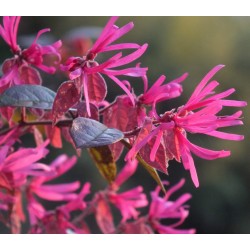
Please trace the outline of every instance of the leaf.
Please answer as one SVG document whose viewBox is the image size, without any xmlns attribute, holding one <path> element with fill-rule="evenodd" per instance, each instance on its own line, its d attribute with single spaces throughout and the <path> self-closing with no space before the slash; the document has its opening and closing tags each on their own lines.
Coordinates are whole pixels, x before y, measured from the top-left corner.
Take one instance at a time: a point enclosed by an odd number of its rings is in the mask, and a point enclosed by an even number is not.
<svg viewBox="0 0 250 250">
<path fill-rule="evenodd" d="M 13 187 L 14 186 L 12 186 L 10 181 L 13 181 L 13 176 L 14 175 L 10 174 L 9 175 L 7 178 L 5 174 L 1 173 L 0 174 L 0 188 L 2 188 L 8 190 L 8 191 L 12 191 Z"/>
<path fill-rule="evenodd" d="M 123 95 L 116 98 L 115 102 L 107 109 L 103 112 L 103 120 L 105 125 L 116 128 L 124 132 L 132 130 L 138 125 L 137 120 L 138 111 L 139 111 L 137 107 L 133 106 L 131 102 L 129 97 Z M 119 142 L 109 146 L 111 149 L 115 160 L 118 160 L 123 150 L 123 145 Z"/>
<path fill-rule="evenodd" d="M 97 167 L 102 176 L 111 184 L 115 179 L 117 170 L 116 165 L 116 164 L 112 155 L 112 153 L 108 146 L 103 146 L 99 147 L 91 148 L 90 147 L 89 152 Z"/>
<path fill-rule="evenodd" d="M 165 131 L 163 136 L 166 148 L 166 152 L 167 156 L 170 160 L 175 158 L 177 160 L 175 161 L 181 162 L 181 159 L 179 145 L 178 139 L 176 138 L 175 131 L 173 130 L 167 130 Z"/>
<path fill-rule="evenodd" d="M 151 176 L 157 183 L 161 188 L 164 193 L 166 193 L 165 187 L 164 186 L 156 170 L 156 169 L 151 166 L 145 161 L 140 157 L 142 156 L 137 155 L 136 157 L 137 159 L 148 172 Z"/>
<path fill-rule="evenodd" d="M 107 94 L 107 86 L 105 81 L 103 77 L 98 73 L 93 73 L 95 74 L 89 74 L 87 75 L 88 93 L 90 101 L 95 102 L 102 102 L 105 98 Z"/>
<path fill-rule="evenodd" d="M 55 99 L 53 105 L 52 109 L 53 121 L 55 123 L 57 118 L 62 115 L 66 112 L 80 100 L 81 96 L 81 92 L 80 85 L 78 81 L 67 81 L 63 83 L 62 83 L 57 91 Z"/>
<path fill-rule="evenodd" d="M 166 193 L 166 191 L 163 184 L 162 183 L 162 182 L 156 170 L 156 169 L 151 166 L 146 162 L 143 159 L 138 153 L 136 157 L 136 158 L 148 172 L 151 176 L 157 183 L 161 188 L 164 193 Z M 123 139 L 123 140 L 120 141 L 129 149 L 133 148 L 132 147 L 127 141 Z"/>
<path fill-rule="evenodd" d="M 7 74 L 8 73 L 12 70 L 13 70 L 13 68 L 15 65 L 16 60 L 14 59 L 7 59 L 3 62 L 2 66 L 2 70 L 3 74 Z"/>
<path fill-rule="evenodd" d="M 97 198 L 95 209 L 96 209 L 95 213 L 96 221 L 101 231 L 106 234 L 107 233 L 112 233 L 115 229 L 113 218 L 110 207 L 106 200 L 103 196 L 99 194 Z"/>
<path fill-rule="evenodd" d="M 10 107 L 2 107 L 1 109 L 0 107 L 0 112 L 1 116 L 5 118 L 9 123 L 10 125 L 12 121 L 12 118 L 14 114 L 15 109 Z M 1 103 L 0 101 L 0 105 L 1 107 Z"/>
<path fill-rule="evenodd" d="M 155 161 L 152 162 L 150 159 L 150 154 L 155 142 L 156 138 L 156 136 L 155 136 L 150 140 L 149 140 L 145 146 L 143 146 L 139 152 L 140 155 L 143 159 L 146 162 L 151 166 L 160 171 L 166 174 L 167 174 L 167 170 L 168 164 L 169 159 L 166 154 L 166 151 L 163 138 L 162 140 L 161 138 L 161 142 L 155 156 Z M 137 137 L 135 142 L 136 144 L 138 143 L 146 137 L 152 130 L 153 125 L 151 119 L 147 118 L 145 118 L 145 120 L 141 130 Z"/>
<path fill-rule="evenodd" d="M 90 109 L 91 117 L 89 117 L 86 106 L 86 102 L 82 101 L 83 102 L 80 102 L 75 106 L 73 108 L 77 109 L 78 116 L 83 117 L 85 117 L 93 119 L 98 121 L 99 119 L 99 112 L 98 108 L 94 105 L 95 104 L 89 103 L 90 105 Z"/>
<path fill-rule="evenodd" d="M 122 225 L 120 229 L 122 234 L 153 234 L 154 232 L 150 226 L 150 225 L 147 224 L 143 219 L 139 219 L 134 222 L 128 222 Z"/>
<path fill-rule="evenodd" d="M 52 146 L 56 148 L 62 148 L 61 130 L 60 128 L 55 126 L 53 127 L 49 125 L 47 125 L 46 127 L 45 125 L 45 129 L 47 136 L 48 139 L 49 137 Z"/>
<path fill-rule="evenodd" d="M 167 174 L 168 160 L 169 160 L 167 157 L 165 148 L 162 140 L 156 153 L 155 159 L 156 160 L 152 162 L 150 159 L 150 155 L 151 151 L 156 139 L 156 136 L 155 136 L 143 147 L 142 148 L 139 152 L 140 155 L 144 160 L 146 162 L 156 169 L 166 174 Z"/>
<path fill-rule="evenodd" d="M 56 93 L 51 90 L 47 88 L 42 86 L 36 85 L 22 84 L 24 85 L 18 85 L 11 87 L 4 92 L 0 97 L 0 106 L 24 107 L 42 109 L 46 109 L 48 110 L 52 108 L 52 106 Z"/>
<path fill-rule="evenodd" d="M 40 74 L 37 70 L 32 67 L 24 65 L 22 65 L 22 66 L 18 68 L 18 74 L 19 72 L 18 80 L 20 84 L 41 84 L 42 82 L 42 80 Z"/>
<path fill-rule="evenodd" d="M 79 117 L 75 119 L 74 118 L 70 132 L 76 146 L 76 148 L 82 148 L 95 147 L 107 145 L 114 143 L 121 140 L 124 136 L 122 132 L 116 129 L 109 128 L 97 121 L 87 118 Z"/>
</svg>

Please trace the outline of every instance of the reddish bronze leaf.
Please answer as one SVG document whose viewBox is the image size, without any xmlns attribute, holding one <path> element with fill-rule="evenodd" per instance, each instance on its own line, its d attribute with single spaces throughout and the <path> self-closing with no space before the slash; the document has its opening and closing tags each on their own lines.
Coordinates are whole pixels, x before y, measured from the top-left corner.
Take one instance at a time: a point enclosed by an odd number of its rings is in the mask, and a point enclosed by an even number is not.
<svg viewBox="0 0 250 250">
<path fill-rule="evenodd" d="M 57 92 L 53 105 L 52 109 L 53 121 L 55 123 L 58 117 L 62 115 L 66 112 L 80 100 L 81 94 L 80 86 L 79 86 L 78 82 L 74 81 L 67 81 L 63 83 L 62 83 Z"/>
<path fill-rule="evenodd" d="M 166 174 L 167 174 L 168 161 L 169 159 L 166 154 L 165 149 L 164 140 L 162 139 L 159 147 L 156 153 L 155 159 L 156 160 L 152 162 L 150 159 L 150 154 L 155 142 L 156 138 L 156 136 L 155 136 L 150 140 L 149 140 L 145 146 L 143 146 L 139 152 L 140 155 L 146 163 L 158 170 Z M 150 118 L 145 118 L 145 120 L 141 130 L 140 131 L 134 143 L 136 144 L 143 140 L 152 130 L 153 126 L 152 122 Z"/>
<path fill-rule="evenodd" d="M 83 117 L 85 117 L 93 119 L 99 121 L 99 113 L 98 109 L 94 104 L 90 103 L 90 111 L 91 115 L 90 118 L 87 112 L 86 103 L 87 102 L 81 101 L 83 102 L 80 102 L 75 106 L 74 107 L 76 110 L 77 108 L 78 116 Z"/>
<path fill-rule="evenodd" d="M 9 180 L 10 179 L 6 177 L 5 174 L 1 173 L 0 174 L 0 188 L 7 189 L 5 190 L 12 191 L 13 187 L 11 184 Z M 10 178 L 13 179 L 12 174 L 10 174 Z"/>
<path fill-rule="evenodd" d="M 15 59 L 7 59 L 3 62 L 2 69 L 3 74 L 6 74 L 12 70 L 14 65 L 15 65 Z"/>
<path fill-rule="evenodd" d="M 99 194 L 99 195 L 97 198 L 97 202 L 95 208 L 96 208 L 96 212 L 95 214 L 97 223 L 102 232 L 106 234 L 108 233 L 112 233 L 113 232 L 115 228 L 114 226 L 113 217 L 111 212 L 110 207 L 105 198 L 103 195 Z"/>
<path fill-rule="evenodd" d="M 139 108 L 133 106 L 128 96 L 123 95 L 116 98 L 115 103 L 113 103 L 110 107 L 103 112 L 103 120 L 104 124 L 110 127 L 116 128 L 124 132 L 132 130 L 138 125 L 137 120 L 137 115 L 140 110 L 138 110 Z M 113 154 L 115 160 L 118 160 L 123 150 L 123 145 L 119 142 L 114 144 L 110 145 L 110 148 Z"/>
<path fill-rule="evenodd" d="M 166 152 L 167 156 L 170 160 L 175 158 L 176 160 L 176 161 L 180 162 L 181 161 L 179 145 L 178 139 L 176 138 L 174 130 L 166 130 L 164 133 L 163 137 L 164 139 L 166 150 Z"/>
<path fill-rule="evenodd" d="M 46 127 L 45 125 L 46 135 L 47 133 L 47 138 L 49 138 L 52 146 L 54 146 L 56 148 L 62 148 L 61 130 L 59 127 L 54 126 L 54 127 L 47 125 Z"/>
<path fill-rule="evenodd" d="M 1 116 L 2 116 L 10 123 L 12 122 L 12 118 L 15 110 L 15 108 L 9 107 L 1 107 L 0 110 Z"/>
<path fill-rule="evenodd" d="M 87 76 L 88 92 L 89 98 L 91 102 L 102 102 L 105 98 L 107 94 L 107 88 L 106 83 L 103 77 L 98 73 L 93 73 L 95 74 L 88 74 Z"/>
<path fill-rule="evenodd" d="M 169 159 L 167 158 L 166 151 L 164 144 L 164 142 L 162 139 L 160 145 L 156 153 L 155 160 L 153 163 L 150 159 L 150 153 L 155 142 L 156 138 L 156 136 L 155 135 L 139 152 L 140 156 L 144 159 L 143 160 L 149 164 L 156 169 L 166 174 L 167 174 L 168 161 Z"/>
<path fill-rule="evenodd" d="M 18 79 L 21 85 L 22 84 L 41 84 L 42 82 L 42 80 L 40 74 L 37 70 L 32 67 L 24 65 L 22 65 L 22 66 L 18 68 L 18 71 L 19 75 Z"/>
<path fill-rule="evenodd" d="M 147 224 L 146 223 L 144 220 L 140 219 L 134 222 L 129 222 L 121 226 L 120 231 L 121 229 L 121 233 L 126 234 L 153 234 L 154 232 L 151 227 Z"/>
</svg>

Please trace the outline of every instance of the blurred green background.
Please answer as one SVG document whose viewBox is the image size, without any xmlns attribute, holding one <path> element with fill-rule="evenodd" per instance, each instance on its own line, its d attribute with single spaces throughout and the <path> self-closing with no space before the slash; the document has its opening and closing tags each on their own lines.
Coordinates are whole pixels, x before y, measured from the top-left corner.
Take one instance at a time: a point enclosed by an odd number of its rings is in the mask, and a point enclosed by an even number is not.
<svg viewBox="0 0 250 250">
<path fill-rule="evenodd" d="M 168 81 L 188 72 L 189 76 L 183 84 L 184 91 L 181 97 L 173 101 L 164 103 L 159 109 L 163 112 L 172 108 L 184 104 L 195 87 L 207 72 L 216 65 L 223 64 L 227 66 L 214 77 L 221 83 L 217 91 L 221 91 L 234 87 L 237 91 L 233 95 L 233 99 L 249 101 L 250 85 L 250 17 L 121 17 L 117 23 L 120 27 L 129 21 L 133 21 L 135 25 L 134 29 L 120 40 L 125 42 L 148 43 L 150 47 L 140 60 L 143 66 L 149 66 L 148 76 L 151 84 L 162 74 L 166 74 Z M 200 186 L 197 190 L 192 183 L 188 172 L 186 172 L 181 164 L 170 161 L 169 176 L 161 175 L 162 179 L 168 180 L 174 184 L 181 178 L 185 177 L 187 181 L 182 191 L 191 193 L 193 197 L 189 203 L 190 207 L 190 216 L 183 227 L 197 228 L 197 233 L 250 233 L 250 159 L 248 151 L 250 147 L 249 138 L 250 134 L 249 129 L 250 122 L 249 107 L 245 107 L 243 112 L 245 126 L 231 127 L 228 131 L 245 135 L 245 140 L 241 142 L 233 142 L 199 136 L 193 139 L 194 143 L 212 149 L 228 149 L 233 152 L 230 158 L 208 161 L 194 157 L 200 181 Z M 79 27 L 89 27 L 93 26 L 102 27 L 106 24 L 108 17 L 24 17 L 21 21 L 19 33 L 23 35 L 35 33 L 42 28 L 50 27 L 56 39 L 61 39 L 72 29 Z M 93 165 L 87 153 L 83 152 L 76 167 L 65 177 L 61 179 L 79 179 L 92 182 L 92 191 L 98 190 L 106 185 Z M 155 183 L 141 167 L 130 181 L 130 186 L 141 184 L 147 192 L 155 187 Z M 61 80 L 46 76 L 44 84 L 56 90 Z M 108 99 L 112 101 L 117 94 L 122 94 L 119 88 L 110 82 Z M 9 54 L 7 48 L 1 39 L 1 61 Z M 131 82 L 138 94 L 142 89 L 142 82 Z M 63 151 L 71 155 L 75 153 L 70 145 L 66 145 Z M 51 159 L 62 151 L 53 149 L 50 155 Z M 228 109 L 228 113 L 233 113 L 236 109 Z"/>
</svg>

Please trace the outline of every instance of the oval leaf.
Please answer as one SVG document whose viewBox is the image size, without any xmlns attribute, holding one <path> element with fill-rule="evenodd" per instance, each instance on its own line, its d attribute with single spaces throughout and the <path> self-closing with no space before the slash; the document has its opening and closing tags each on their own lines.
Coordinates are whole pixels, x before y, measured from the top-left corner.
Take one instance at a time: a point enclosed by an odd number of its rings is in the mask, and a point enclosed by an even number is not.
<svg viewBox="0 0 250 250">
<path fill-rule="evenodd" d="M 151 152 L 156 139 L 156 135 L 151 140 L 147 142 L 145 146 L 143 146 L 139 152 L 140 155 L 143 159 L 146 162 L 152 167 L 166 174 L 167 174 L 167 170 L 169 158 L 167 156 L 165 147 L 163 138 L 156 153 L 155 161 L 152 162 L 150 159 L 150 152 Z M 136 144 L 140 142 L 142 140 L 151 132 L 153 125 L 151 119 L 145 118 L 145 120 L 141 130 L 138 135 L 135 142 Z"/>
<path fill-rule="evenodd" d="M 77 148 L 82 148 L 95 147 L 107 145 L 114 143 L 121 140 L 124 136 L 122 132 L 116 129 L 108 128 L 106 126 L 99 122 L 91 119 L 82 117 L 77 117 L 79 118 L 74 119 L 70 131 L 72 137 Z"/>
<path fill-rule="evenodd" d="M 10 88 L 5 91 L 0 97 L 0 106 L 24 107 L 32 108 L 47 109 L 47 110 L 52 109 L 53 102 L 55 97 L 56 93 L 51 90 L 47 88 L 42 86 L 36 85 L 22 84 L 24 85 L 17 85 Z"/>
<path fill-rule="evenodd" d="M 42 82 L 42 80 L 40 74 L 37 70 L 32 67 L 24 65 L 20 67 L 19 67 L 18 71 L 19 75 L 19 82 L 22 84 L 28 83 L 31 84 L 41 84 Z"/>
<path fill-rule="evenodd" d="M 98 195 L 98 197 L 96 200 L 95 213 L 96 221 L 101 231 L 106 234 L 109 233 L 113 232 L 115 229 L 112 213 L 109 205 L 106 199 L 102 195 Z"/>
<path fill-rule="evenodd" d="M 90 148 L 89 151 L 91 156 L 95 163 L 95 164 L 97 167 L 102 176 L 110 183 L 112 183 L 115 179 L 117 170 L 115 162 L 111 151 L 108 146 L 102 146 L 100 147 Z"/>
<path fill-rule="evenodd" d="M 89 74 L 87 75 L 88 89 L 88 93 L 90 101 L 95 102 L 102 102 L 105 98 L 107 94 L 107 88 L 106 83 L 103 77 L 98 73 L 92 73 L 94 74 Z"/>
<path fill-rule="evenodd" d="M 62 115 L 66 112 L 80 100 L 81 96 L 80 84 L 76 81 L 67 81 L 63 83 L 62 83 L 57 91 L 57 92 L 54 103 L 53 104 L 52 112 L 53 116 L 53 121 L 55 124 L 56 118 Z"/>
<path fill-rule="evenodd" d="M 77 105 L 76 104 L 73 108 L 77 110 L 77 113 L 79 117 L 85 117 L 93 119 L 98 121 L 99 119 L 99 112 L 98 107 L 91 103 L 89 103 L 90 107 L 90 110 L 91 116 L 89 117 L 86 106 L 86 102 L 84 101 L 79 102 Z"/>
<path fill-rule="evenodd" d="M 103 112 L 103 121 L 106 126 L 116 128 L 124 132 L 127 131 L 133 130 L 136 126 L 138 126 L 137 120 L 139 109 L 138 107 L 133 106 L 131 102 L 129 97 L 128 97 L 124 95 L 122 96 L 118 96 L 113 104 Z M 110 146 L 112 152 L 114 156 L 115 160 L 118 160 L 123 150 L 123 144 L 122 144 L 118 142 L 118 143 L 111 145 Z"/>
</svg>

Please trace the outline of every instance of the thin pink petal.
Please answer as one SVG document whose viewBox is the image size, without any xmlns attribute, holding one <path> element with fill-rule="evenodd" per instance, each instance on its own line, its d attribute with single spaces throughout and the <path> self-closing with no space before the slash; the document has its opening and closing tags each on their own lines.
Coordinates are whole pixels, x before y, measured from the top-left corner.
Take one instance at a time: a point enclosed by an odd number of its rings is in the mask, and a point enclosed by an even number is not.
<svg viewBox="0 0 250 250">
<path fill-rule="evenodd" d="M 195 97 L 197 97 L 201 91 L 210 79 L 220 70 L 225 66 L 223 65 L 219 65 L 215 66 L 212 70 L 210 70 L 207 74 L 202 80 L 196 88 L 190 98 L 188 102 L 187 103 L 187 104 L 192 101 Z"/>
<path fill-rule="evenodd" d="M 234 134 L 218 131 L 212 131 L 210 132 L 204 133 L 210 136 L 216 137 L 222 139 L 227 140 L 231 140 L 240 141 L 244 139 L 244 136 L 242 135 Z"/>
<path fill-rule="evenodd" d="M 84 90 L 84 94 L 86 105 L 87 112 L 90 118 L 91 114 L 90 107 L 90 103 L 88 91 L 88 79 L 86 74 L 85 74 L 83 75 L 82 76 L 83 86 Z"/>
<path fill-rule="evenodd" d="M 153 163 L 155 160 L 156 154 L 161 142 L 162 137 L 163 133 L 163 132 L 164 131 L 160 130 L 156 137 L 156 139 L 152 149 L 151 150 L 150 155 L 150 159 Z"/>
</svg>

